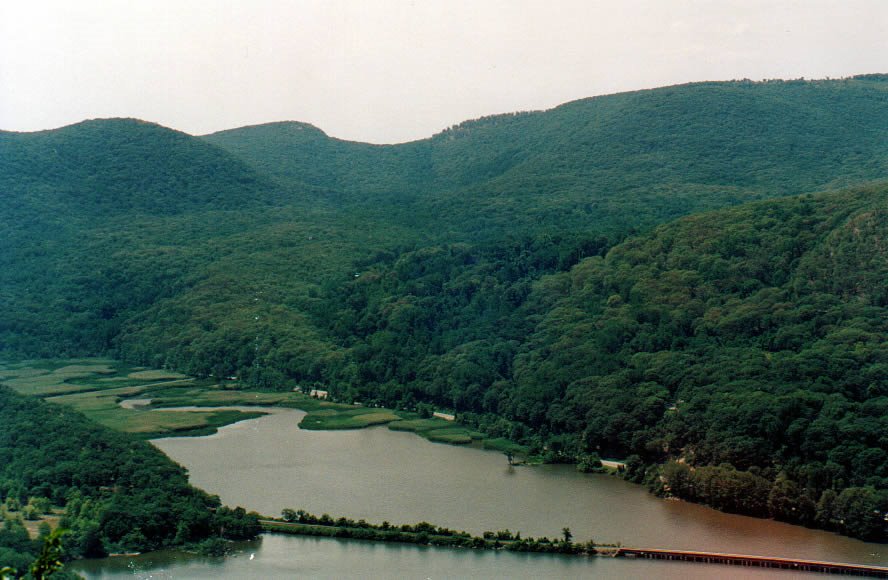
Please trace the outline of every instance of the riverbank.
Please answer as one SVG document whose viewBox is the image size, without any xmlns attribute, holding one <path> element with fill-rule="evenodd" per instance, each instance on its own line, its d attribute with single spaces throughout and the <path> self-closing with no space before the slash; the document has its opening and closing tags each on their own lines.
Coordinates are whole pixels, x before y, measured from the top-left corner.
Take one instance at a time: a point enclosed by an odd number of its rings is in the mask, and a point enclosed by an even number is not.
<svg viewBox="0 0 888 580">
<path fill-rule="evenodd" d="M 706 571 L 711 567 L 677 563 L 666 564 L 643 560 L 574 557 L 555 554 L 535 554 L 427 546 L 269 533 L 264 535 L 260 542 L 236 543 L 230 556 L 223 558 L 208 557 L 180 552 L 164 551 L 134 557 L 76 561 L 69 568 L 89 580 L 131 580 L 135 578 L 187 578 L 191 580 L 219 580 L 225 578 L 356 578 L 369 579 L 412 578 L 505 578 L 521 580 L 588 578 L 661 578 L 665 580 L 703 580 L 698 571 Z M 732 569 L 716 570 L 709 577 L 720 571 L 728 573 L 725 580 L 751 580 L 730 575 Z M 782 580 L 798 580 L 792 577 L 784 575 Z"/>
<path fill-rule="evenodd" d="M 303 511 L 284 510 L 284 519 L 261 519 L 260 524 L 265 532 L 375 541 L 490 550 L 505 550 L 517 552 L 550 553 L 592 556 L 599 552 L 595 542 L 575 543 L 569 528 L 562 529 L 562 539 L 522 537 L 520 532 L 505 530 L 486 532 L 478 537 L 464 531 L 457 531 L 425 522 L 414 524 L 392 525 L 387 522 L 377 525 L 360 520 L 356 521 L 345 518 L 334 519 L 326 514 L 319 517 Z M 613 551 L 618 546 L 608 545 L 602 549 Z"/>
<path fill-rule="evenodd" d="M 49 359 L 0 364 L 0 379 L 22 394 L 41 397 L 50 402 L 67 406 L 108 427 L 149 439 L 167 436 L 201 436 L 215 433 L 221 427 L 260 416 L 247 407 L 271 407 L 298 409 L 307 413 L 299 427 L 310 430 L 346 430 L 385 425 L 394 430 L 413 432 L 431 441 L 459 445 L 474 444 L 517 455 L 526 455 L 526 448 L 508 440 L 493 438 L 456 422 L 408 411 L 340 403 L 311 397 L 301 392 L 241 390 L 237 380 L 198 379 L 169 371 L 133 366 L 108 358 L 81 358 L 77 359 Z M 171 408 L 190 408 L 188 413 L 171 413 Z"/>
<path fill-rule="evenodd" d="M 424 522 L 414 525 L 393 526 L 385 522 L 381 525 L 374 525 L 360 520 L 356 522 L 342 518 L 334 520 L 325 514 L 319 518 L 303 511 L 285 510 L 285 517 L 293 517 L 300 521 L 273 519 L 259 520 L 264 532 L 283 534 L 426 545 L 442 547 L 569 555 L 590 557 L 603 556 L 615 558 L 638 558 L 785 570 L 800 572 L 824 573 L 881 578 L 888 578 L 888 567 L 751 555 L 679 550 L 624 548 L 618 545 L 597 545 L 593 542 L 574 543 L 569 528 L 562 529 L 563 538 L 559 540 L 544 538 L 522 538 L 520 532 L 514 533 L 508 530 L 485 532 L 481 537 L 440 527 Z"/>
<path fill-rule="evenodd" d="M 456 422 L 437 418 L 423 418 L 417 413 L 333 402 L 309 397 L 301 392 L 238 391 L 236 381 L 204 379 L 197 380 L 165 371 L 145 369 L 106 359 L 75 359 L 51 361 L 32 361 L 0 366 L 0 376 L 20 391 L 34 395 L 48 397 L 50 401 L 71 406 L 103 424 L 147 438 L 214 434 L 219 427 L 259 416 L 263 412 L 257 407 L 270 405 L 282 409 L 303 409 L 308 413 L 299 424 L 302 429 L 314 431 L 350 430 L 383 425 L 393 431 L 411 431 L 431 441 L 491 449 L 525 458 L 527 450 L 505 439 L 485 438 L 484 434 Z M 188 413 L 173 413 L 171 407 L 193 405 Z M 619 471 L 620 461 L 604 461 L 604 466 Z M 151 405 L 128 405 L 127 402 L 149 400 Z M 231 405 L 240 405 L 243 409 L 220 409 Z M 533 458 L 528 463 L 536 463 Z"/>
<path fill-rule="evenodd" d="M 393 430 L 413 432 L 431 441 L 459 445 L 474 444 L 516 455 L 526 455 L 526 448 L 508 440 L 488 437 L 483 433 L 456 422 L 409 411 L 341 403 L 312 397 L 297 391 L 275 391 L 241 390 L 237 380 L 199 379 L 168 371 L 132 366 L 117 360 L 102 358 L 35 360 L 0 364 L 0 378 L 20 393 L 44 398 L 50 402 L 71 407 L 98 422 L 113 429 L 136 434 L 147 439 L 168 436 L 201 436 L 215 433 L 218 428 L 259 416 L 244 407 L 277 407 L 303 410 L 307 413 L 299 427 L 310 430 L 344 430 L 386 425 Z M 169 409 L 189 407 L 190 413 L 170 413 Z M 242 407 L 236 411 L 230 407 Z"/>
<path fill-rule="evenodd" d="M 783 523 L 728 514 L 683 501 L 662 501 L 639 486 L 613 476 L 580 473 L 575 466 L 543 464 L 532 468 L 510 467 L 502 454 L 471 446 L 438 445 L 409 434 L 383 428 L 325 431 L 299 429 L 304 411 L 283 411 L 221 429 L 218 434 L 207 438 L 169 438 L 153 442 L 172 458 L 189 469 L 193 484 L 221 497 L 224 502 L 264 514 L 279 515 L 282 509 L 295 503 L 313 513 L 345 514 L 371 522 L 415 522 L 424 520 L 480 536 L 488 529 L 522 530 L 522 535 L 549 536 L 568 526 L 576 538 L 673 549 L 779 555 L 804 559 L 885 564 L 884 546 L 872 545 Z"/>
<path fill-rule="evenodd" d="M 227 389 L 219 386 L 196 385 L 191 388 L 168 389 L 156 394 L 151 406 L 155 409 L 186 406 L 213 408 L 222 407 L 274 406 L 301 410 L 307 413 L 299 424 L 301 429 L 318 431 L 337 430 L 351 430 L 384 425 L 391 430 L 411 432 L 431 441 L 456 445 L 476 444 L 485 448 L 525 456 L 529 452 L 526 447 L 503 438 L 491 438 L 484 433 L 457 422 L 435 417 L 425 417 L 417 412 L 379 407 L 365 407 L 361 405 L 340 403 L 308 396 L 300 392 L 275 392 Z"/>
</svg>

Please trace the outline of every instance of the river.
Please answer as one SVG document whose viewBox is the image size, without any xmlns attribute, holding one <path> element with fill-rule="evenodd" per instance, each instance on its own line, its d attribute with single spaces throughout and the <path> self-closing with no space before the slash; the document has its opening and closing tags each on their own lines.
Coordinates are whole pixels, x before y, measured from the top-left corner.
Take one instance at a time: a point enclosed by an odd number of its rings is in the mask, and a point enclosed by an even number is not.
<svg viewBox="0 0 888 580">
<path fill-rule="evenodd" d="M 557 537 L 569 526 L 576 541 L 618 542 L 630 546 L 701 550 L 888 565 L 888 547 L 776 522 L 726 514 L 698 505 L 655 498 L 640 487 L 611 476 L 578 474 L 571 466 L 510 467 L 502 454 L 485 450 L 431 443 L 411 433 L 395 432 L 382 427 L 349 431 L 309 431 L 298 429 L 301 411 L 275 409 L 264 417 L 227 426 L 208 437 L 158 439 L 152 443 L 190 470 L 192 484 L 219 495 L 224 503 L 275 516 L 286 507 L 377 522 L 412 523 L 423 521 L 476 533 L 507 528 L 525 535 Z M 810 577 L 784 572 L 707 566 L 698 564 L 543 556 L 437 549 L 312 538 L 265 536 L 261 543 L 247 545 L 241 557 L 216 560 L 173 553 L 82 562 L 75 569 L 89 578 L 132 576 L 134 566 L 155 577 L 163 570 L 175 577 L 399 577 L 410 578 L 471 577 L 544 577 L 687 578 Z"/>
</svg>

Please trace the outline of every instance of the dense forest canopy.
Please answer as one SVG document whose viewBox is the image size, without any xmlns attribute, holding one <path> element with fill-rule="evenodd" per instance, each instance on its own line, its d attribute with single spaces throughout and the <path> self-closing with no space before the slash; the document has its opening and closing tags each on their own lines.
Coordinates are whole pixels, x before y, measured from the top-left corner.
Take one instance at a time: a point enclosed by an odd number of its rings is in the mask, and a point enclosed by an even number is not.
<svg viewBox="0 0 888 580">
<path fill-rule="evenodd" d="M 363 212 L 385 211 L 387 220 L 431 230 L 447 242 L 502 238 L 505 232 L 542 230 L 621 231 L 644 228 L 684 214 L 769 197 L 827 189 L 885 177 L 888 122 L 885 117 L 886 82 L 878 77 L 828 81 L 700 83 L 579 100 L 547 111 L 492 116 L 456 125 L 428 139 L 400 145 L 378 146 L 331 139 L 315 128 L 301 123 L 277 123 L 214 133 L 204 138 L 303 192 L 308 184 L 323 191 L 337 203 L 358 204 Z"/>
<path fill-rule="evenodd" d="M 15 516 L 27 506 L 41 506 L 46 512 L 54 505 L 64 510 L 60 525 L 68 531 L 63 541 L 67 557 L 105 555 L 110 552 L 144 551 L 209 541 L 213 538 L 239 539 L 254 538 L 259 532 L 258 517 L 239 508 L 220 507 L 219 499 L 189 486 L 186 471 L 147 442 L 94 424 L 81 415 L 64 407 L 16 394 L 9 388 L 0 385 L 0 492 L 9 515 L 0 532 L 0 566 L 15 563 L 20 572 L 28 570 L 25 564 L 33 560 L 39 550 Z"/>
<path fill-rule="evenodd" d="M 880 74 L 844 80 L 702 83 L 575 101 L 548 111 L 495 116 L 463 123 L 423 141 L 386 146 L 337 141 L 311 125 L 289 122 L 236 129 L 198 138 L 134 120 L 99 120 L 35 134 L 0 133 L 0 216 L 4 224 L 0 262 L 0 352 L 9 357 L 105 354 L 200 375 L 240 376 L 247 385 L 280 390 L 319 382 L 338 398 L 411 408 L 421 401 L 449 408 L 490 433 L 518 440 L 553 459 L 577 461 L 596 453 L 632 456 L 630 475 L 674 494 L 732 510 L 834 529 L 864 538 L 885 539 L 888 479 L 888 294 L 885 235 L 888 224 L 888 80 Z M 713 479 L 731 491 L 715 497 Z"/>
</svg>

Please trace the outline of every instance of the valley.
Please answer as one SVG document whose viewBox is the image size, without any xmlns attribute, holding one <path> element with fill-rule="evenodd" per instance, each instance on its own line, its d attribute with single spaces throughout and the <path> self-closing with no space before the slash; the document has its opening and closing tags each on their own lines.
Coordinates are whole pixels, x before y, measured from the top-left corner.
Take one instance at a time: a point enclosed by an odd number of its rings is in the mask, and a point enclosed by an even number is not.
<svg viewBox="0 0 888 580">
<path fill-rule="evenodd" d="M 405 438 L 426 451 L 458 454 L 444 461 L 460 463 L 473 453 L 506 468 L 505 452 L 543 465 L 516 467 L 520 474 L 562 469 L 546 494 L 575 477 L 591 490 L 628 482 L 586 473 L 603 457 L 624 461 L 621 477 L 675 502 L 644 495 L 630 501 L 713 511 L 720 517 L 754 516 L 757 525 L 876 546 L 888 540 L 888 265 L 888 76 L 876 74 L 829 80 L 695 83 L 578 100 L 551 109 L 494 116 L 459 123 L 429 138 L 394 146 L 336 140 L 306 122 L 270 123 L 195 136 L 136 119 L 97 119 L 34 134 L 0 131 L 0 381 L 9 409 L 82 426 L 92 442 L 113 437 L 115 449 L 147 454 L 146 438 L 195 444 L 270 421 L 294 438 L 332 437 L 328 455 L 379 437 Z M 0 499 L 45 498 L 62 510 L 75 490 L 90 495 L 72 544 L 74 554 L 166 548 L 217 536 L 203 514 L 215 504 L 175 475 L 192 504 L 173 503 L 150 533 L 124 533 L 102 515 L 143 495 L 113 483 L 123 476 L 95 442 L 95 482 L 73 463 L 16 454 L 18 439 L 52 445 L 19 418 L 3 416 L 28 433 L 3 433 Z M 425 519 L 460 528 L 476 524 L 426 516 L 418 509 L 374 513 L 375 518 Z M 532 520 L 503 518 L 514 506 L 499 506 L 487 519 L 516 527 Z M 367 501 L 323 508 L 358 518 Z M 195 468 L 187 464 L 196 485 L 216 494 Z M 571 522 L 571 528 L 599 536 L 602 530 Z M 219 495 L 258 510 L 248 497 Z M 291 410 L 263 415 L 262 406 Z"/>
</svg>

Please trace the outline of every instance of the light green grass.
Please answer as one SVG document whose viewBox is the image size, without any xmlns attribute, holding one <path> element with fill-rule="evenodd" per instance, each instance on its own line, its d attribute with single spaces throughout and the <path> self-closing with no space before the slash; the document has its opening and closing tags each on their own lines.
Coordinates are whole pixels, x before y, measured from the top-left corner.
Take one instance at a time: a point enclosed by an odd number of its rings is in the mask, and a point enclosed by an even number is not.
<svg viewBox="0 0 888 580">
<path fill-rule="evenodd" d="M 346 429 L 358 429 L 396 421 L 401 418 L 396 412 L 386 409 L 375 409 L 353 408 L 348 410 L 325 409 L 308 413 L 300 423 L 299 428 L 315 430 Z"/>
<path fill-rule="evenodd" d="M 429 430 L 422 434 L 431 441 L 452 444 L 470 444 L 473 440 L 466 430 L 462 428 L 447 428 L 449 429 Z"/>
<path fill-rule="evenodd" d="M 79 376 L 84 375 L 88 376 L 93 374 L 108 375 L 117 373 L 117 369 L 109 364 L 76 364 L 72 365 L 68 365 L 54 370 L 53 373 L 59 375 L 75 375 Z"/>
<path fill-rule="evenodd" d="M 49 370 L 30 367 L 20 368 L 0 367 L 0 380 L 15 379 L 22 379 L 32 377 L 45 375 L 49 373 Z"/>
<path fill-rule="evenodd" d="M 388 424 L 390 429 L 398 431 L 410 431 L 435 442 L 462 445 L 471 443 L 476 440 L 484 439 L 484 434 L 470 429 L 458 423 L 437 418 L 410 418 L 416 415 L 404 413 L 406 419 Z"/>
<path fill-rule="evenodd" d="M 400 431 L 423 432 L 438 429 L 443 429 L 453 425 L 453 423 L 437 418 L 430 418 L 426 419 L 406 419 L 392 423 L 388 428 Z"/>
<path fill-rule="evenodd" d="M 128 379 L 134 379 L 146 381 L 151 381 L 170 380 L 187 378 L 187 376 L 179 373 L 163 370 L 141 370 L 134 372 L 130 372 L 127 376 Z"/>
<path fill-rule="evenodd" d="M 112 359 L 51 359 L 27 361 L 0 366 L 0 380 L 20 393 L 26 395 L 42 397 L 94 389 L 103 386 L 97 381 L 113 378 L 128 368 L 113 360 Z"/>
<path fill-rule="evenodd" d="M 129 366 L 122 362 L 101 358 L 37 360 L 0 364 L 0 380 L 23 394 L 50 398 L 51 402 L 70 406 L 107 427 L 144 436 L 162 436 L 166 434 L 211 434 L 217 427 L 262 414 L 215 410 L 197 411 L 174 411 L 165 409 L 172 407 L 272 406 L 301 409 L 307 413 L 300 423 L 301 428 L 313 430 L 357 429 L 386 424 L 393 430 L 412 432 L 434 442 L 464 445 L 478 440 L 487 448 L 526 456 L 526 448 L 504 439 L 485 440 L 485 435 L 457 423 L 437 418 L 422 418 L 416 413 L 380 408 L 368 408 L 311 398 L 299 392 L 275 392 L 234 390 L 229 382 L 222 386 L 211 379 L 194 379 L 171 371 Z M 151 406 L 127 410 L 119 406 L 120 401 L 131 398 L 151 399 Z"/>
<path fill-rule="evenodd" d="M 203 406 L 207 407 L 245 405 L 290 407 L 303 409 L 307 411 L 324 408 L 324 404 L 334 408 L 343 408 L 354 409 L 352 406 L 320 402 L 299 393 L 291 392 L 275 392 L 241 391 L 222 388 L 206 381 L 196 381 L 188 384 L 178 384 L 160 385 L 156 388 L 152 388 L 145 392 L 153 397 L 153 406 L 160 407 L 191 406 Z"/>
<path fill-rule="evenodd" d="M 263 413 L 244 413 L 237 411 L 191 411 L 187 412 L 158 409 L 125 409 L 119 406 L 120 400 L 137 396 L 144 396 L 146 389 L 141 387 L 124 387 L 102 391 L 94 391 L 58 396 L 48 399 L 52 403 L 66 405 L 82 413 L 91 419 L 115 430 L 138 434 L 156 436 L 198 430 L 202 433 L 211 432 L 214 428 L 237 421 L 261 415 Z"/>
<path fill-rule="evenodd" d="M 21 394 L 32 396 L 50 396 L 65 393 L 85 390 L 84 385 L 70 382 L 76 379 L 88 378 L 96 375 L 87 371 L 70 370 L 66 371 L 47 371 L 41 374 L 33 374 L 3 381 Z"/>
<path fill-rule="evenodd" d="M 26 395 L 45 397 L 52 403 L 65 405 L 112 429 L 148 436 L 161 436 L 169 434 L 196 434 L 211 433 L 217 427 L 262 414 L 212 410 L 191 412 L 168 411 L 149 408 L 125 409 L 118 405 L 122 399 L 161 396 L 165 389 L 181 388 L 184 392 L 191 392 L 185 386 L 194 381 L 184 375 L 163 370 L 135 369 L 123 363 L 107 359 L 50 359 L 19 362 L 0 366 L 0 376 L 5 384 Z M 179 400 L 178 405 L 192 404 L 187 400 Z M 227 404 L 226 400 L 215 404 Z"/>
<path fill-rule="evenodd" d="M 119 430 L 154 437 L 169 435 L 201 435 L 214 433 L 217 428 L 240 421 L 265 415 L 260 412 L 244 412 L 236 410 L 200 411 L 191 411 L 187 412 L 156 410 L 136 410 L 125 416 L 119 415 L 108 420 L 107 426 Z"/>
</svg>

